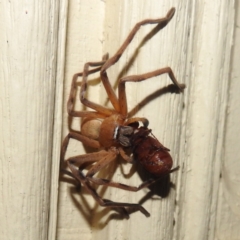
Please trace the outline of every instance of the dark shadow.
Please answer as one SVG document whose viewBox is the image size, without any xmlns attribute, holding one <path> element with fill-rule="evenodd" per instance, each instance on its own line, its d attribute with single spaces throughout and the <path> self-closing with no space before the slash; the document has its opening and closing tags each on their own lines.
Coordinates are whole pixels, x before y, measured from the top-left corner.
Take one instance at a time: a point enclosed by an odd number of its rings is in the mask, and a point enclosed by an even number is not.
<svg viewBox="0 0 240 240">
<path fill-rule="evenodd" d="M 89 193 L 87 193 L 83 191 L 80 195 L 79 193 L 74 187 L 70 187 L 72 188 L 69 188 L 69 193 L 73 202 L 75 206 L 79 211 L 80 213 L 85 219 L 89 226 L 96 229 L 102 229 L 106 226 L 107 226 L 110 221 L 115 220 L 121 220 L 121 222 L 124 218 L 121 210 L 117 208 L 102 207 L 95 203 L 96 207 L 91 208 L 85 196 Z M 101 220 L 107 215 L 108 215 L 107 219 L 105 220 Z M 101 210 L 97 210 L 96 208 L 101 208 Z M 111 211 L 115 211 L 115 212 L 110 214 Z"/>
<path fill-rule="evenodd" d="M 136 113 L 150 102 L 157 98 L 158 98 L 162 95 L 168 93 L 180 93 L 179 88 L 177 88 L 174 84 L 170 84 L 167 86 L 157 90 L 153 93 L 149 95 L 146 97 L 134 107 L 129 112 L 129 118 L 133 117 Z"/>
<path fill-rule="evenodd" d="M 156 182 L 150 185 L 148 188 L 150 190 L 149 195 L 150 193 L 152 194 L 151 197 L 155 195 L 160 196 L 158 197 L 164 198 L 168 196 L 171 189 L 171 188 L 175 188 L 174 184 L 170 181 L 170 174 L 166 174 L 168 175 L 162 177 Z M 131 178 L 137 171 L 137 173 L 142 181 L 143 182 L 144 182 L 150 179 L 158 179 L 151 174 L 146 171 L 142 165 L 138 164 L 132 164 L 132 167 L 131 167 L 129 172 L 127 173 L 124 172 L 123 168 L 124 163 L 129 164 L 125 162 L 123 163 L 121 164 L 120 165 L 120 169 L 123 176 L 128 179 Z M 142 205 L 144 201 L 142 202 L 138 202 Z"/>
<path fill-rule="evenodd" d="M 170 190 L 174 187 L 173 183 L 170 180 L 170 174 L 166 174 L 168 175 L 164 176 L 156 182 L 148 187 L 152 195 L 151 197 L 155 195 L 156 195 L 162 198 L 166 198 L 169 194 Z M 149 179 L 154 178 L 150 173 L 146 172 L 146 170 L 139 164 L 137 167 L 137 172 L 143 182 Z M 142 200 L 138 203 L 142 204 L 146 201 Z"/>
<path fill-rule="evenodd" d="M 91 196 L 84 187 L 82 188 L 80 184 L 73 178 L 61 172 L 59 180 L 63 182 L 70 184 L 69 189 L 69 194 L 75 206 L 79 211 L 80 213 L 85 219 L 89 226 L 99 229 L 105 228 L 110 221 L 115 220 L 122 220 L 126 219 L 125 214 L 121 208 L 115 207 L 102 207 L 96 202 L 93 207 L 90 206 L 87 199 L 87 196 Z M 99 177 L 103 177 L 108 179 L 112 178 L 118 166 L 119 165 L 115 163 L 111 163 L 105 168 L 96 175 Z M 106 186 L 97 186 L 96 184 L 95 188 L 99 196 L 103 197 L 108 187 Z M 105 220 L 102 219 L 108 216 Z M 113 213 L 109 213 L 113 211 Z M 108 201 L 107 199 L 104 200 Z"/>
</svg>

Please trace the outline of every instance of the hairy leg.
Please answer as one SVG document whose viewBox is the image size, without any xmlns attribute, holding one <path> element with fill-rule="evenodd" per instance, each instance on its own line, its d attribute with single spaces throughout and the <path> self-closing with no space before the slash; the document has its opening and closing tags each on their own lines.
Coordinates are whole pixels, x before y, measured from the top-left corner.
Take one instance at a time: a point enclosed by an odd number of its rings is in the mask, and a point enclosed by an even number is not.
<svg viewBox="0 0 240 240">
<path fill-rule="evenodd" d="M 137 23 L 131 31 L 122 45 L 114 55 L 105 62 L 101 69 L 100 74 L 102 81 L 110 100 L 116 111 L 118 112 L 120 111 L 120 107 L 118 99 L 109 81 L 107 74 L 107 69 L 116 63 L 119 59 L 130 43 L 140 28 L 142 26 L 148 24 L 158 24 L 160 29 L 164 28 L 172 18 L 175 12 L 175 8 L 171 8 L 168 12 L 166 16 L 167 17 L 156 19 L 147 19 Z"/>
<path fill-rule="evenodd" d="M 118 87 L 119 97 L 120 111 L 123 116 L 127 116 L 128 111 L 127 106 L 127 100 L 125 87 L 125 83 L 128 82 L 140 82 L 159 75 L 164 74 L 168 74 L 173 83 L 178 87 L 181 92 L 185 87 L 185 84 L 180 84 L 176 79 L 171 68 L 170 67 L 166 67 L 166 68 L 159 69 L 154 71 L 143 74 L 137 75 L 127 76 L 120 79 Z"/>
<path fill-rule="evenodd" d="M 97 149 L 100 148 L 100 145 L 98 141 L 94 140 L 82 135 L 81 133 L 71 132 L 65 137 L 65 138 L 62 144 L 60 158 L 60 170 L 61 172 L 70 176 L 74 178 L 75 178 L 72 174 L 72 173 L 65 169 L 64 168 L 64 160 L 66 152 L 68 147 L 69 141 L 70 139 L 74 139 L 81 142 L 86 145 L 90 147 L 97 148 Z"/>
<path fill-rule="evenodd" d="M 136 204 L 124 203 L 115 202 L 105 199 L 101 198 L 96 191 L 91 185 L 88 179 L 84 176 L 82 172 L 69 162 L 68 163 L 69 167 L 71 170 L 74 176 L 78 179 L 81 184 L 85 186 L 86 189 L 101 206 L 105 207 L 118 208 L 122 209 L 125 214 L 126 218 L 129 218 L 128 214 L 125 208 L 130 208 L 135 209 L 140 211 L 147 217 L 151 216 L 150 215 L 140 204 Z"/>
</svg>

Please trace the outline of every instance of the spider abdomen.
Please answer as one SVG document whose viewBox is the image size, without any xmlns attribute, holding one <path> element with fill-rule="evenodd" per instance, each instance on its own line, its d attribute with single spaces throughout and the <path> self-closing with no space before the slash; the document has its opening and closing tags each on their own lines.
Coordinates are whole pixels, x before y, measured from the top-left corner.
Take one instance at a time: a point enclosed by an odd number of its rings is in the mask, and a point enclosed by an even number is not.
<svg viewBox="0 0 240 240">
<path fill-rule="evenodd" d="M 81 126 L 81 133 L 85 136 L 90 138 L 91 139 L 97 140 L 99 139 L 99 135 L 100 129 L 102 122 L 102 120 L 98 119 L 89 118 L 85 118 L 82 123 Z"/>
</svg>

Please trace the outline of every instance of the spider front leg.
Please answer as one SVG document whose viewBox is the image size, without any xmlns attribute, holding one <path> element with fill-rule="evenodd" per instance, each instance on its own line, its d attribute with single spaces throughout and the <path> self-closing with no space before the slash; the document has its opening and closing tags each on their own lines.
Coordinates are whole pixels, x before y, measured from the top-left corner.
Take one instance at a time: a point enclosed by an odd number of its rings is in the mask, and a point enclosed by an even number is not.
<svg viewBox="0 0 240 240">
<path fill-rule="evenodd" d="M 118 90 L 119 98 L 120 112 L 123 116 L 127 116 L 128 112 L 127 105 L 127 100 L 126 96 L 125 83 L 128 82 L 138 82 L 143 81 L 156 76 L 167 73 L 172 81 L 178 88 L 181 92 L 185 87 L 185 84 L 180 84 L 176 79 L 171 68 L 170 67 L 166 67 L 166 68 L 159 69 L 154 71 L 143 74 L 124 77 L 119 80 Z"/>
<path fill-rule="evenodd" d="M 122 45 L 119 49 L 115 54 L 115 55 L 108 59 L 102 67 L 100 73 L 102 81 L 110 100 L 116 111 L 120 112 L 120 107 L 117 96 L 116 96 L 112 87 L 109 81 L 106 70 L 117 62 L 132 40 L 140 28 L 142 26 L 148 24 L 158 24 L 160 29 L 164 28 L 172 18 L 173 17 L 175 12 L 175 8 L 171 8 L 168 12 L 166 16 L 166 17 L 158 19 L 147 19 L 137 23 L 131 31 L 126 39 Z"/>
</svg>

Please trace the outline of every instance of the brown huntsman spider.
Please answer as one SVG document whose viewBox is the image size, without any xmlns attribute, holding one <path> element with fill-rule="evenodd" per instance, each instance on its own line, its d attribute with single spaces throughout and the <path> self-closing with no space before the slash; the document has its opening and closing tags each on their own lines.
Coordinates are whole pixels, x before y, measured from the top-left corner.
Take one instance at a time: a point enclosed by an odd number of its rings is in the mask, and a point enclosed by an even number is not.
<svg viewBox="0 0 240 240">
<path fill-rule="evenodd" d="M 141 82 L 162 74 L 168 74 L 173 83 L 180 92 L 185 88 L 185 84 L 179 84 L 174 75 L 170 67 L 161 68 L 154 71 L 142 74 L 123 77 L 119 79 L 118 86 L 118 95 L 116 95 L 114 90 L 109 81 L 106 70 L 117 62 L 141 26 L 148 24 L 158 24 L 160 29 L 164 28 L 172 18 L 175 12 L 175 8 L 171 8 L 165 18 L 155 19 L 146 19 L 136 24 L 120 48 L 112 57 L 108 58 L 107 54 L 103 56 L 102 60 L 97 62 L 86 62 L 82 73 L 78 73 L 73 76 L 70 94 L 67 105 L 68 113 L 70 117 L 75 117 L 82 118 L 81 132 L 70 131 L 63 141 L 61 152 L 61 169 L 62 173 L 69 175 L 75 179 L 80 185 L 84 187 L 101 206 L 119 209 L 127 219 L 129 214 L 126 208 L 130 208 L 141 211 L 146 217 L 151 215 L 139 204 L 114 202 L 100 197 L 94 187 L 94 184 L 114 187 L 130 191 L 137 191 L 155 182 L 164 175 L 168 174 L 176 170 L 177 168 L 172 169 L 172 159 L 169 153 L 169 149 L 165 148 L 153 135 L 150 135 L 151 131 L 148 127 L 148 121 L 146 118 L 136 117 L 128 118 L 127 99 L 125 88 L 126 82 Z M 152 173 L 155 177 L 144 182 L 138 187 L 130 186 L 93 176 L 110 163 L 119 155 L 129 163 L 140 162 L 148 172 Z M 114 109 L 103 106 L 86 99 L 85 95 L 87 88 L 87 79 L 89 75 L 100 71 L 100 77 L 109 99 Z M 82 142 L 84 145 L 99 150 L 95 152 L 84 154 L 68 158 L 66 161 L 64 160 L 70 138 Z M 75 111 L 73 106 L 77 89 L 77 79 L 82 76 L 80 91 L 80 100 L 83 105 L 93 110 L 91 111 Z M 70 171 L 63 169 L 63 163 L 67 163 Z M 87 164 L 89 168 L 85 175 L 82 171 Z M 132 157 L 126 151 L 131 149 Z M 139 122 L 144 125 L 139 127 Z"/>
</svg>

